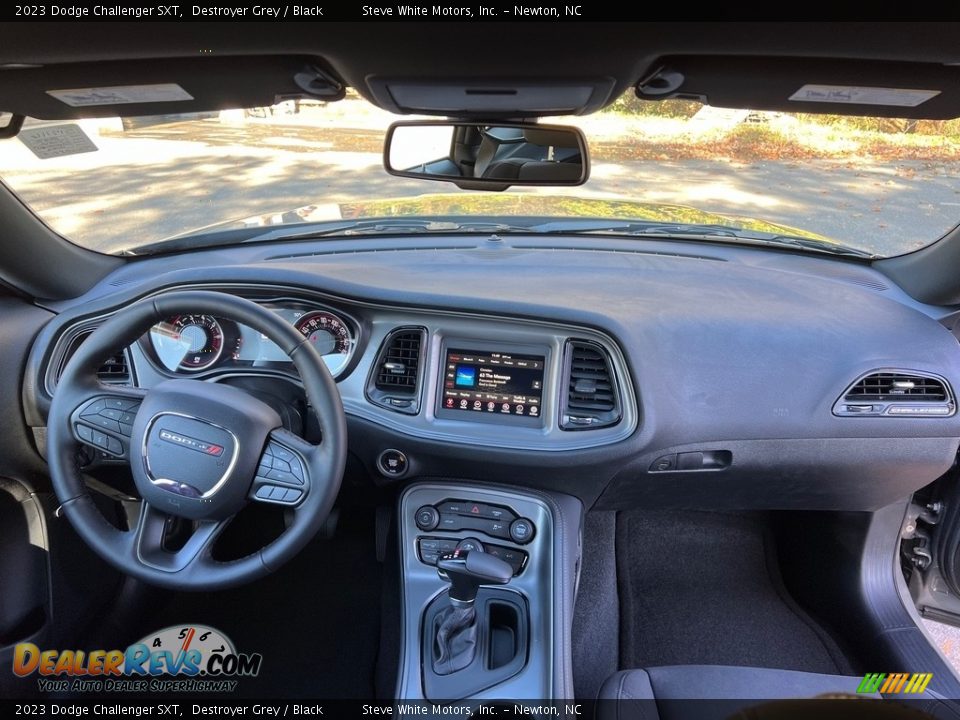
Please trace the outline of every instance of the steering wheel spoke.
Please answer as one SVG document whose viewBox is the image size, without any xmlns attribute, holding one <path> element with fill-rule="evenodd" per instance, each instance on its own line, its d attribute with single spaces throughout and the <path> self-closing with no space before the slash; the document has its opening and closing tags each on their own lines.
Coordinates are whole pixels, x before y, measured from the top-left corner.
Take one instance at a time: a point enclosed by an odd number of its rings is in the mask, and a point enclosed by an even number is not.
<svg viewBox="0 0 960 720">
<path fill-rule="evenodd" d="M 101 386 L 79 404 L 71 415 L 70 426 L 75 440 L 115 458 L 122 459 L 130 459 L 130 443 L 134 421 L 141 404 L 146 395 L 146 391 L 136 388 L 113 388 Z"/>
<path fill-rule="evenodd" d="M 289 507 L 295 507 L 302 504 L 310 490 L 312 461 L 316 453 L 316 448 L 291 432 L 284 430 L 275 430 L 269 435 L 248 497 L 253 501 Z"/>
<path fill-rule="evenodd" d="M 219 521 L 195 521 L 191 523 L 158 510 L 146 502 L 142 502 L 138 523 L 132 531 L 135 554 L 139 562 L 161 571 L 172 573 L 181 572 L 192 566 L 215 563 L 211 555 L 213 544 L 232 518 Z"/>
</svg>

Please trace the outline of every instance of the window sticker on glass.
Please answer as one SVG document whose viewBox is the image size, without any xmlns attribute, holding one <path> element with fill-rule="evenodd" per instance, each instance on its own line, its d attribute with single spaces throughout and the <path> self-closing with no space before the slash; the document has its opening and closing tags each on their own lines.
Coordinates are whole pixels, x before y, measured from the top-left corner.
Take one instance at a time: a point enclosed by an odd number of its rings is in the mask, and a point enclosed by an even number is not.
<svg viewBox="0 0 960 720">
<path fill-rule="evenodd" d="M 44 127 L 28 128 L 21 130 L 17 137 L 34 155 L 41 159 L 52 158 L 97 151 L 97 147 L 78 124 L 72 123 Z"/>
</svg>

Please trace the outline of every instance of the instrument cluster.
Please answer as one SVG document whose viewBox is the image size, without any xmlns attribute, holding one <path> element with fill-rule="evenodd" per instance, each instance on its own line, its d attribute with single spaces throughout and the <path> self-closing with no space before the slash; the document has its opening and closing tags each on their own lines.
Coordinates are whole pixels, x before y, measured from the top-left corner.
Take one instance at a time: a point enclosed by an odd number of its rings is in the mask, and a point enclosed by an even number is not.
<svg viewBox="0 0 960 720">
<path fill-rule="evenodd" d="M 182 314 L 167 318 L 152 328 L 140 342 L 151 361 L 167 372 L 178 375 L 190 375 L 228 369 L 247 368 L 292 369 L 292 361 L 274 342 L 259 332 L 239 323 L 205 314 Z M 334 377 L 345 369 L 355 348 L 358 331 L 356 323 L 341 313 L 303 303 L 290 301 L 262 304 L 291 323 L 321 355 Z"/>
</svg>

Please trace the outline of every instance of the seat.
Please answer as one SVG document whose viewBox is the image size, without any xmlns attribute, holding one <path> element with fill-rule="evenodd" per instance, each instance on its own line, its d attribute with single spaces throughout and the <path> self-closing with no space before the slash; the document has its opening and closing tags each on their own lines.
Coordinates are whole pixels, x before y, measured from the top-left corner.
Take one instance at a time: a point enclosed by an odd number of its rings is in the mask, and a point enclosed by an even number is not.
<svg viewBox="0 0 960 720">
<path fill-rule="evenodd" d="M 606 680 L 600 690 L 597 716 L 603 720 L 722 720 L 733 717 L 765 718 L 770 717 L 792 718 L 790 703 L 769 705 L 765 701 L 813 698 L 826 695 L 866 698 L 881 696 L 858 694 L 857 689 L 863 678 L 764 668 L 690 665 L 686 666 L 667 666 L 617 672 Z M 873 703 L 844 700 L 842 718 L 876 717 L 877 705 Z M 900 717 L 891 707 L 891 719 Z M 736 715 L 750 708 L 749 715 Z M 882 716 L 887 717 L 886 706 Z M 822 718 L 833 717 L 826 713 Z"/>
</svg>

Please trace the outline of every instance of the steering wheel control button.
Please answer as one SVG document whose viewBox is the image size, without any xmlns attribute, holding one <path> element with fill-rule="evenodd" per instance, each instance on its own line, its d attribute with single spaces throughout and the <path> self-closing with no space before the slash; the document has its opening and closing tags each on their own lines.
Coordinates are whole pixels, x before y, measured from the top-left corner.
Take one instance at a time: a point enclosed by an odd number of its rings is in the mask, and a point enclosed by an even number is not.
<svg viewBox="0 0 960 720">
<path fill-rule="evenodd" d="M 280 483 L 295 485 L 305 485 L 305 472 L 300 457 L 292 451 L 275 442 L 271 442 L 267 445 L 257 470 L 257 474 Z"/>
<path fill-rule="evenodd" d="M 436 508 L 429 506 L 423 506 L 416 511 L 415 518 L 415 522 L 418 528 L 425 531 L 430 531 L 436 529 L 440 520 L 440 516 Z"/>
<path fill-rule="evenodd" d="M 277 459 L 289 463 L 294 461 L 298 461 L 298 457 L 294 452 L 275 442 L 271 442 L 267 448 L 267 452 Z"/>
<path fill-rule="evenodd" d="M 93 434 L 93 430 L 88 426 L 80 424 L 76 424 L 76 433 L 79 438 L 85 442 L 92 443 Z"/>
<path fill-rule="evenodd" d="M 515 542 L 519 544 L 525 544 L 529 542 L 534 538 L 536 530 L 533 522 L 525 518 L 519 518 L 511 523 L 509 527 L 509 537 Z"/>
<path fill-rule="evenodd" d="M 302 491 L 296 489 L 267 484 L 263 484 L 256 489 L 255 498 L 259 500 L 278 504 L 289 505 L 297 504 L 303 495 Z"/>
<path fill-rule="evenodd" d="M 274 468 L 268 471 L 265 475 L 268 479 L 283 483 L 292 484 L 303 484 L 303 480 L 292 473 Z"/>
<path fill-rule="evenodd" d="M 394 449 L 386 449 L 378 457 L 376 462 L 378 470 L 386 477 L 397 478 L 402 477 L 408 472 L 408 460 L 406 455 L 401 451 Z"/>
<path fill-rule="evenodd" d="M 88 417 L 83 417 L 83 420 L 96 427 L 113 432 L 120 433 L 120 425 L 118 421 L 98 414 L 99 415 Z"/>
<path fill-rule="evenodd" d="M 478 552 L 484 552 L 484 547 L 480 541 L 474 538 L 465 538 L 456 545 L 455 550 L 463 552 L 463 551 Z"/>
</svg>

